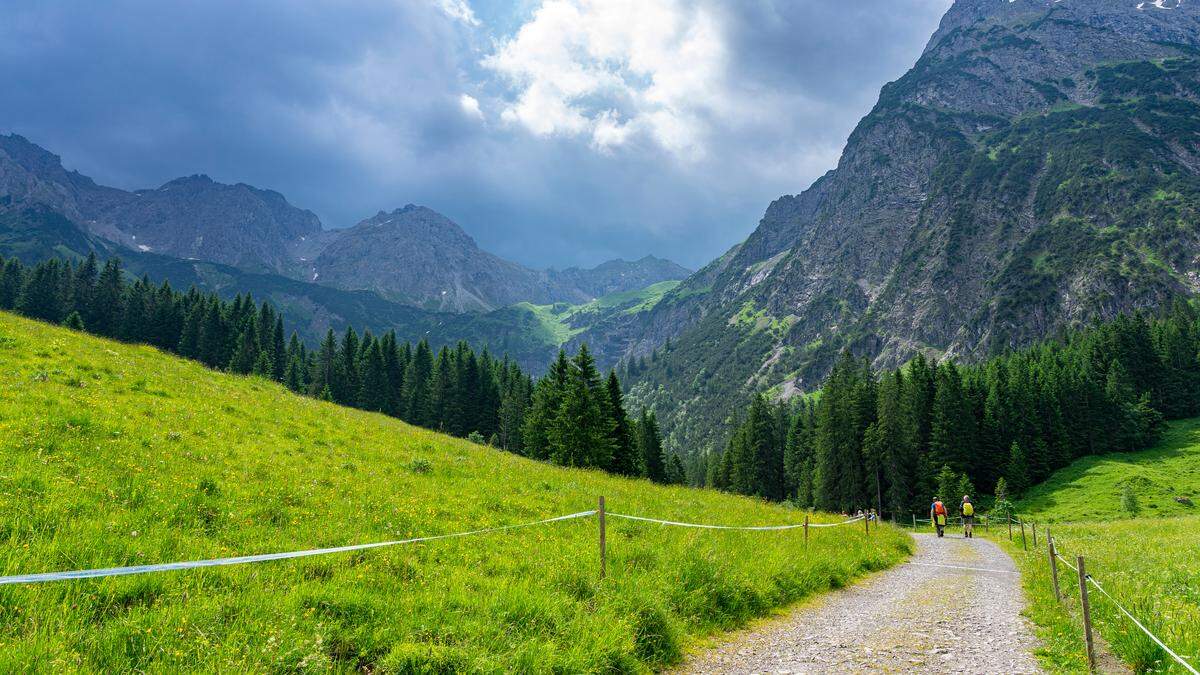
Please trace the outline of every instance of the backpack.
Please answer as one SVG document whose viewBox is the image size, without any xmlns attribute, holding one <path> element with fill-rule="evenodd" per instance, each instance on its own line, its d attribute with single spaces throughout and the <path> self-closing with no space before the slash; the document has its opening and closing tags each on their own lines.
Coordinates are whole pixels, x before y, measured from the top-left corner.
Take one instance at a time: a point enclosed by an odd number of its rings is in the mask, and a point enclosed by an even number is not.
<svg viewBox="0 0 1200 675">
<path fill-rule="evenodd" d="M 947 511 L 944 505 L 941 501 L 934 502 L 934 511 L 935 515 L 946 515 Z"/>
<path fill-rule="evenodd" d="M 962 506 L 962 512 L 964 516 L 974 516 L 974 511 L 973 506 L 971 502 L 964 502 Z"/>
</svg>

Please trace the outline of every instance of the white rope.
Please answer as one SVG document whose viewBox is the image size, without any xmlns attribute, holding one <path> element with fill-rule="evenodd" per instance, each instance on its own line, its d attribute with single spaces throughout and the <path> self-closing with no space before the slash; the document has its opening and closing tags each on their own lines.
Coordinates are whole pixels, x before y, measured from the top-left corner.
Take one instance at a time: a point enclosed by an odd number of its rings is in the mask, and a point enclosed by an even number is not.
<svg viewBox="0 0 1200 675">
<path fill-rule="evenodd" d="M 1193 666 L 1176 653 L 1151 632 L 1127 610 L 1111 595 L 1089 574 L 1085 578 L 1106 597 L 1127 617 L 1159 646 L 1190 672 L 1194 675 L 1200 674 Z M 1066 565 L 1078 574 L 1078 568 L 1060 555 L 1055 551 L 1054 555 L 1061 562 Z"/>
<path fill-rule="evenodd" d="M 159 564 L 7 576 L 0 577 L 0 585 L 41 583 L 54 581 L 117 576 L 242 564 L 304 557 L 416 543 L 444 539 L 486 534 L 596 515 L 595 509 L 533 522 L 474 530 L 470 531 L 382 542 L 288 552 Z"/>
<path fill-rule="evenodd" d="M 1087 580 L 1106 597 L 1140 629 L 1165 651 L 1187 670 L 1194 675 L 1200 675 L 1200 673 L 1189 663 L 1176 653 L 1149 630 L 1128 611 L 1095 580 L 1091 575 L 1087 575 Z"/>
<path fill-rule="evenodd" d="M 1067 560 L 1057 553 L 1057 549 L 1055 552 L 1055 557 L 1060 561 L 1069 567 L 1078 574 L 1078 568 L 1073 565 Z"/>
<path fill-rule="evenodd" d="M 606 512 L 606 516 L 631 520 L 655 523 L 668 526 L 724 530 L 772 531 L 796 529 L 805 527 L 804 523 L 796 524 L 769 526 L 737 526 L 702 524 L 664 520 L 616 513 Z M 864 516 L 859 516 L 839 523 L 810 523 L 807 527 L 831 527 L 844 525 L 862 520 Z"/>
<path fill-rule="evenodd" d="M 1009 574 L 1020 574 L 1018 572 L 1011 570 L 984 568 L 929 563 L 909 562 L 904 564 L 921 566 L 942 568 L 963 570 L 998 573 Z"/>
</svg>

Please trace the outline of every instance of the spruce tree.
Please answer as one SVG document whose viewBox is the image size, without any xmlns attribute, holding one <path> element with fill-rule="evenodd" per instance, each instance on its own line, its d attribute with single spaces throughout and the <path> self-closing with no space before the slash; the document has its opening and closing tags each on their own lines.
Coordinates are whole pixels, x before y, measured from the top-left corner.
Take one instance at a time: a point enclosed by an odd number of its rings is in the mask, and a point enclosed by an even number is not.
<svg viewBox="0 0 1200 675">
<path fill-rule="evenodd" d="M 1026 453 L 1016 441 L 1011 445 L 1009 459 L 1005 474 L 1005 481 L 1008 489 L 1014 496 L 1021 496 L 1030 486 L 1028 458 Z"/>
<path fill-rule="evenodd" d="M 564 400 L 571 371 L 571 365 L 562 349 L 546 375 L 538 380 L 535 386 L 529 411 L 525 416 L 522 432 L 522 437 L 525 454 L 536 459 L 549 459 L 551 455 L 551 428 L 555 423 Z"/>
<path fill-rule="evenodd" d="M 106 261 L 97 282 L 90 320 L 84 319 L 87 325 L 92 326 L 92 330 L 101 336 L 117 337 L 120 333 L 123 310 L 125 285 L 119 259 L 113 258 Z"/>
<path fill-rule="evenodd" d="M 14 257 L 7 260 L 0 269 L 0 310 L 11 310 L 16 308 L 20 292 L 25 282 L 25 270 L 21 261 Z"/>
<path fill-rule="evenodd" d="M 637 446 L 642 458 L 646 477 L 655 482 L 660 483 L 666 482 L 667 476 L 660 431 L 654 413 L 644 409 L 636 428 L 637 436 Z"/>
<path fill-rule="evenodd" d="M 63 325 L 67 328 L 78 331 L 84 331 L 85 327 L 81 316 L 78 311 L 72 311 L 63 322 Z"/>
<path fill-rule="evenodd" d="M 371 339 L 366 356 L 362 363 L 361 382 L 358 398 L 358 405 L 363 409 L 376 412 L 382 412 L 386 408 L 388 383 L 384 367 L 384 361 L 379 342 Z"/>
<path fill-rule="evenodd" d="M 404 398 L 405 413 L 404 419 L 413 425 L 432 427 L 434 420 L 430 386 L 430 380 L 433 370 L 433 353 L 427 341 L 422 340 L 415 349 L 404 380 L 405 389 Z"/>
<path fill-rule="evenodd" d="M 606 384 L 606 393 L 607 401 L 606 412 L 610 419 L 610 442 L 613 449 L 612 462 L 607 469 L 620 475 L 635 476 L 642 474 L 641 462 L 635 450 L 629 422 L 625 409 L 620 383 L 615 371 L 610 371 Z"/>
<path fill-rule="evenodd" d="M 586 345 L 582 345 L 571 363 L 562 402 L 549 428 L 550 458 L 556 463 L 567 466 L 604 467 L 611 463 L 612 454 L 610 420 L 604 410 L 606 393 L 601 383 L 599 373 Z"/>
</svg>

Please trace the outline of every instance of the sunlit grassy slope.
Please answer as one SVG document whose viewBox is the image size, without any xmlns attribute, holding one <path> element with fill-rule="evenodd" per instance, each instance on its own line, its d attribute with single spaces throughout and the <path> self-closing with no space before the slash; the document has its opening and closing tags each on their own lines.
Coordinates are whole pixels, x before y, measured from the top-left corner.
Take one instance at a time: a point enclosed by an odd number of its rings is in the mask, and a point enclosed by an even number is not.
<svg viewBox="0 0 1200 675">
<path fill-rule="evenodd" d="M 1200 418 L 1173 422 L 1158 445 L 1142 452 L 1084 458 L 1055 473 L 1048 481 L 1034 488 L 1018 506 L 1023 517 L 1050 527 L 1061 554 L 1073 563 L 1076 555 L 1085 555 L 1088 571 L 1144 623 L 1148 628 L 1194 664 L 1200 664 L 1200 565 L 1196 564 L 1200 546 L 1200 512 L 1175 498 L 1200 502 Z M 1019 543 L 1009 547 L 1021 566 L 1030 600 L 1030 612 L 1044 641 L 1043 658 L 1050 670 L 1086 671 L 1076 576 L 1064 566 L 1059 569 L 1067 600 L 1061 604 L 1054 600 L 1044 539 L 1040 547 L 1025 554 Z M 1101 595 L 1092 592 L 1091 605 L 1097 628 L 1116 654 L 1139 672 L 1185 672 Z M 1130 485 L 1139 507 L 1137 519 L 1121 506 L 1125 484 Z"/>
<path fill-rule="evenodd" d="M 698 521 L 748 524 L 797 522 L 798 513 L 741 498 L 553 467 L 415 428 L 391 419 L 294 396 L 266 381 L 219 374 L 147 348 L 121 345 L 0 313 L 0 575 L 171 561 L 342 545 L 516 523 L 593 508 L 598 495 L 606 495 L 611 511 Z M 0 587 L 0 671 L 367 671 L 382 672 L 504 671 L 538 672 L 637 671 L 673 663 L 689 643 L 903 558 L 909 545 L 903 534 L 885 527 L 867 538 L 859 527 L 816 530 L 807 553 L 800 532 L 733 532 L 688 530 L 609 520 L 609 578 L 598 580 L 596 519 L 582 519 L 505 533 L 298 560 L 133 577 Z"/>
<path fill-rule="evenodd" d="M 1200 565 L 1196 565 L 1200 544 L 1200 515 L 1168 518 L 1050 525 L 1061 555 L 1074 564 L 1076 555 L 1084 555 L 1088 572 L 1156 635 L 1193 664 L 1200 667 Z M 1019 539 L 1013 544 L 1003 541 L 1020 566 L 1030 601 L 1029 614 L 1038 626 L 1043 643 L 1042 656 L 1049 670 L 1086 672 L 1077 574 L 1062 564 L 1059 571 L 1065 602 L 1055 602 L 1044 538 L 1039 547 L 1023 552 Z M 1115 654 L 1139 672 L 1186 672 L 1123 615 L 1112 602 L 1092 589 L 1089 597 L 1094 623 Z"/>
<path fill-rule="evenodd" d="M 1200 417 L 1172 423 L 1162 439 L 1154 448 L 1135 453 L 1123 453 L 1084 458 L 1057 472 L 1046 482 L 1034 488 L 1019 505 L 1020 512 L 1031 514 L 1045 521 L 1105 520 L 1130 516 L 1121 508 L 1121 496 L 1126 483 L 1130 484 L 1139 504 L 1141 516 L 1167 516 L 1197 514 L 1198 508 L 1176 500 L 1179 496 L 1200 505 Z"/>
</svg>

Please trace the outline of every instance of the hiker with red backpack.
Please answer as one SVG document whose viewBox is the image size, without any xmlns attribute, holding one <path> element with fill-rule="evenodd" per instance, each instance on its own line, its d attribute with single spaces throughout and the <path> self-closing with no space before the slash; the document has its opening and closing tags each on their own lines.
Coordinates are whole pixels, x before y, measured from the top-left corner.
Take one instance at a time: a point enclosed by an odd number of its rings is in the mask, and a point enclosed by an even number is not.
<svg viewBox="0 0 1200 675">
<path fill-rule="evenodd" d="M 940 498 L 936 497 L 931 507 L 930 516 L 939 538 L 943 537 L 947 520 L 948 513 L 946 508 Z"/>
</svg>

